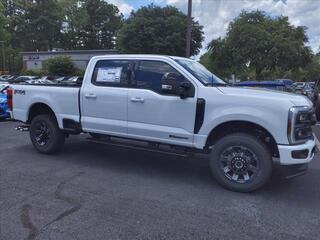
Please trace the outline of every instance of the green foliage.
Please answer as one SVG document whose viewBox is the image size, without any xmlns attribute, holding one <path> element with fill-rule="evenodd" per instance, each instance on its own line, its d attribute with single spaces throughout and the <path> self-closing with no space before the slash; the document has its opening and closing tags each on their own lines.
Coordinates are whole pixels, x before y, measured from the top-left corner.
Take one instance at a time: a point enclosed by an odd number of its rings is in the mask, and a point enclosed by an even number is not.
<svg viewBox="0 0 320 240">
<path fill-rule="evenodd" d="M 102 0 L 88 0 L 84 1 L 66 0 L 62 0 L 61 4 L 64 10 L 64 31 L 61 40 L 61 45 L 67 49 L 110 49 L 115 48 L 115 40 L 118 30 L 121 26 L 123 20 L 123 16 L 120 13 L 118 8 L 114 5 Z"/>
<path fill-rule="evenodd" d="M 49 75 L 58 76 L 70 76 L 75 74 L 76 70 L 76 69 L 70 58 L 65 56 L 58 56 L 60 57 L 51 58 L 45 61 L 44 64 L 44 68 L 48 73 Z"/>
<path fill-rule="evenodd" d="M 19 48 L 24 51 L 32 51 L 41 50 L 46 51 L 54 48 L 77 49 L 105 49 L 114 48 L 117 31 L 121 26 L 123 17 L 116 6 L 103 0 L 35 0 L 31 1 L 21 0 L 1 0 L 0 10 L 4 17 L 0 13 L 0 34 L 3 25 L 2 20 L 7 20 L 7 29 L 11 36 L 11 43 L 13 48 Z"/>
<path fill-rule="evenodd" d="M 206 68 L 212 72 L 214 71 L 214 70 L 211 57 L 211 53 L 209 52 L 208 52 L 204 54 L 200 57 L 200 63 L 206 67 Z"/>
<path fill-rule="evenodd" d="M 79 69 L 77 69 L 74 74 L 76 76 L 78 76 L 83 77 L 85 73 L 85 70 Z"/>
<path fill-rule="evenodd" d="M 25 1 L 17 0 L 19 1 L 14 1 L 7 7 L 10 7 L 8 11 L 11 20 L 10 25 L 10 30 L 15 35 L 14 38 L 23 49 L 32 51 L 37 50 L 51 50 L 55 47 L 60 38 L 60 31 L 62 27 L 62 10 L 57 0 L 50 0 L 42 1 L 44 0 Z"/>
<path fill-rule="evenodd" d="M 310 48 L 306 46 L 308 39 L 305 32 L 305 27 L 296 27 L 290 24 L 287 17 L 282 16 L 273 18 L 260 11 L 255 11 L 251 12 L 243 12 L 235 19 L 230 24 L 225 38 L 214 39 L 208 46 L 210 52 L 212 68 L 219 74 L 227 78 L 232 72 L 239 76 L 246 76 L 250 75 L 257 80 L 261 79 L 275 77 L 282 77 L 282 74 L 289 71 L 295 71 L 306 66 L 311 60 L 312 55 Z"/>
<path fill-rule="evenodd" d="M 176 8 L 171 6 L 161 7 L 151 5 L 143 7 L 132 13 L 124 23 L 119 33 L 118 40 L 119 49 L 125 53 L 133 53 L 162 54 L 182 56 L 185 56 L 186 37 L 187 16 Z M 194 21 L 192 23 L 192 32 L 191 55 L 195 55 L 198 54 L 201 47 L 201 43 L 203 39 L 203 28 L 198 22 Z"/>
<path fill-rule="evenodd" d="M 6 40 L 7 40 L 8 34 L 6 27 L 7 21 L 6 16 L 4 14 L 5 9 L 2 3 L 0 1 L 0 39 L 1 41 Z"/>
<path fill-rule="evenodd" d="M 20 73 L 20 75 L 35 76 L 44 76 L 48 75 L 48 72 L 45 70 L 22 70 Z"/>
</svg>

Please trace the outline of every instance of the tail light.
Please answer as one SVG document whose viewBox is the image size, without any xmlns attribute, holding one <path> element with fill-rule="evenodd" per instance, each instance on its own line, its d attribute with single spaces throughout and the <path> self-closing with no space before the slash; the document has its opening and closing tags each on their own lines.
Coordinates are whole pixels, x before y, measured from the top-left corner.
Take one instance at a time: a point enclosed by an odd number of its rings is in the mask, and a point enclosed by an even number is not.
<svg viewBox="0 0 320 240">
<path fill-rule="evenodd" d="M 7 91 L 7 104 L 10 111 L 13 111 L 13 90 L 12 88 L 8 88 Z"/>
</svg>

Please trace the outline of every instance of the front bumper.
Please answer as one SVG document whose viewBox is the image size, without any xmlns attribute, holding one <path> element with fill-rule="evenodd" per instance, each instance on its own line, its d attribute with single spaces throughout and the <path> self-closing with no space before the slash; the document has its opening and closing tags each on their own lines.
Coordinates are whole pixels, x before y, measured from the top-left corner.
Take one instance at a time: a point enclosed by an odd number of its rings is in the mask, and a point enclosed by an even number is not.
<svg viewBox="0 0 320 240">
<path fill-rule="evenodd" d="M 315 154 L 316 148 L 315 140 L 308 140 L 306 143 L 297 145 L 278 145 L 279 153 L 279 164 L 282 165 L 289 165 L 302 164 L 306 164 L 313 160 Z M 293 157 L 293 152 L 298 152 L 301 151 L 307 152 L 306 157 L 297 158 Z"/>
<path fill-rule="evenodd" d="M 3 119 L 11 117 L 9 116 L 11 115 L 7 112 L 0 112 L 0 119 Z"/>
</svg>

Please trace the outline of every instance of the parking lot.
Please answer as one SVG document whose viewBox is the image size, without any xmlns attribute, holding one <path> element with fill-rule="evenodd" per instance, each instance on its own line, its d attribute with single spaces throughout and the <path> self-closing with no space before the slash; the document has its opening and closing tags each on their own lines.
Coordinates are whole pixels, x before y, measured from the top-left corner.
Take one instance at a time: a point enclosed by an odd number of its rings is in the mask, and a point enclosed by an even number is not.
<svg viewBox="0 0 320 240">
<path fill-rule="evenodd" d="M 13 129 L 18 123 L 0 121 L 0 239 L 8 240 L 13 239 L 141 239 L 306 239 L 320 239 L 320 163 L 318 155 L 313 161 L 307 174 L 301 177 L 287 181 L 274 179 L 262 190 L 249 194 L 234 193 L 223 189 L 212 178 L 205 157 L 188 158 L 109 147 L 88 142 L 85 135 L 69 137 L 62 154 L 49 156 L 38 154 L 30 144 L 27 132 L 18 132 Z"/>
</svg>

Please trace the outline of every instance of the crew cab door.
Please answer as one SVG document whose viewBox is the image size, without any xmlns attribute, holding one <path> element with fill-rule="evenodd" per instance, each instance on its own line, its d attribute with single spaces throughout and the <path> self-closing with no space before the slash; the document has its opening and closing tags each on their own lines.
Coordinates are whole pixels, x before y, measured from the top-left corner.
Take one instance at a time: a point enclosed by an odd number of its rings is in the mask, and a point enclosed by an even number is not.
<svg viewBox="0 0 320 240">
<path fill-rule="evenodd" d="M 193 134 L 195 122 L 196 106 L 195 87 L 186 79 L 173 67 L 166 62 L 150 60 L 144 60 L 136 62 L 130 88 L 128 91 L 128 136 L 139 139 L 187 146 L 192 146 L 193 142 Z M 188 85 L 187 94 L 181 98 L 180 94 L 171 90 L 182 83 Z M 163 78 L 173 76 L 172 81 Z"/>
<path fill-rule="evenodd" d="M 92 75 L 92 80 L 83 86 L 81 95 L 82 99 L 81 103 L 82 115 L 82 124 L 84 131 L 98 133 L 127 137 L 127 112 L 128 82 L 131 72 L 131 62 L 128 60 L 99 60 L 95 65 Z"/>
</svg>

